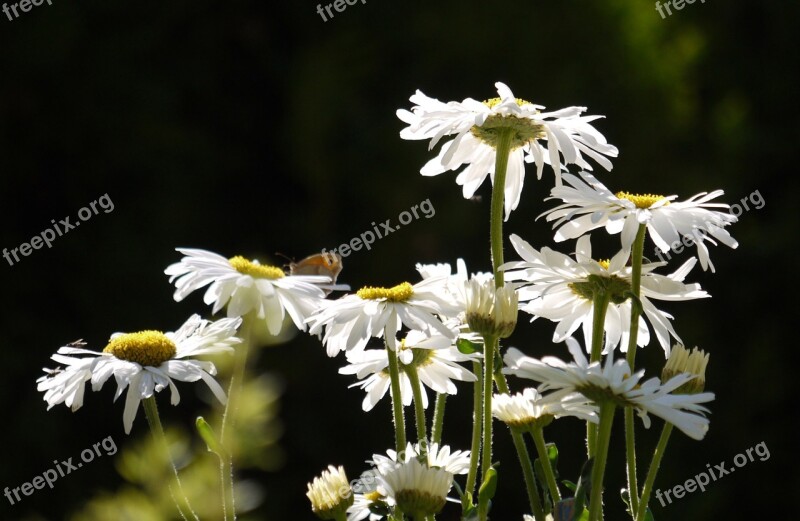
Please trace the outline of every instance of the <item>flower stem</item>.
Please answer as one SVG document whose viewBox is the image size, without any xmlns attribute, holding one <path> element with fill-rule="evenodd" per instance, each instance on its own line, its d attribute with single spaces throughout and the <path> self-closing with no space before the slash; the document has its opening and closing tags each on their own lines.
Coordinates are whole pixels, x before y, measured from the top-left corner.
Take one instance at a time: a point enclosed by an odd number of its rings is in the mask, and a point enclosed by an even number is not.
<svg viewBox="0 0 800 521">
<path fill-rule="evenodd" d="M 533 514 L 536 521 L 541 521 L 545 520 L 545 516 L 539 496 L 537 488 L 536 478 L 524 438 L 522 433 L 510 428 L 513 441 L 523 473 L 532 514 Z M 503 394 L 509 394 L 509 390 L 505 376 L 499 367 L 494 376 L 498 391 Z"/>
<path fill-rule="evenodd" d="M 253 316 L 244 316 L 238 333 L 242 341 L 235 349 L 234 356 L 234 365 L 228 391 L 228 400 L 224 410 L 220 431 L 220 442 L 226 453 L 220 456 L 222 460 L 220 469 L 223 500 L 223 510 L 224 520 L 236 519 L 233 470 L 233 456 L 234 452 L 231 437 L 226 442 L 225 433 L 235 426 L 235 417 L 237 413 L 245 376 L 247 360 L 252 339 Z"/>
<path fill-rule="evenodd" d="M 600 423 L 591 480 L 592 486 L 590 504 L 589 521 L 598 521 L 602 515 L 602 496 L 604 480 L 604 476 L 616 404 L 612 402 L 604 402 L 600 408 Z"/>
<path fill-rule="evenodd" d="M 633 246 L 632 253 L 631 291 L 637 300 L 640 298 L 641 278 L 644 244 L 646 232 L 646 224 L 640 224 Z M 640 309 L 638 302 L 634 302 L 632 308 L 629 339 L 627 353 L 627 360 L 631 369 L 634 370 L 634 364 L 635 360 L 638 336 Z"/>
<path fill-rule="evenodd" d="M 504 263 L 503 246 L 503 226 L 504 192 L 505 182 L 509 157 L 511 151 L 512 129 L 505 128 L 499 129 L 498 142 L 496 149 L 495 173 L 493 182 L 490 221 L 491 254 L 496 288 L 504 287 L 504 274 L 498 269 Z"/>
<path fill-rule="evenodd" d="M 404 451 L 407 442 L 406 439 L 404 414 L 400 384 L 399 364 L 396 351 L 391 349 L 386 345 L 389 365 L 389 371 L 391 382 L 391 394 L 393 409 L 393 419 L 395 430 L 395 447 L 397 452 Z"/>
<path fill-rule="evenodd" d="M 198 516 L 194 512 L 184 491 L 181 484 L 177 469 L 171 456 L 168 444 L 160 418 L 154 395 L 143 400 L 143 405 L 150 429 L 155 441 L 172 468 L 173 472 L 173 476 L 172 483 L 169 487 L 178 510 L 181 516 L 184 520 L 191 519 L 199 520 Z"/>
<path fill-rule="evenodd" d="M 634 411 L 629 407 L 624 410 L 624 416 L 626 451 L 626 463 L 628 483 L 628 490 L 630 498 L 632 515 L 638 511 L 639 503 L 639 498 L 635 441 L 635 434 Z M 632 259 L 631 292 L 638 301 L 640 294 L 644 244 L 646 232 L 646 224 L 640 224 L 633 246 Z M 627 352 L 627 360 L 632 372 L 634 368 L 638 337 L 640 311 L 638 302 L 631 306 L 631 316 L 629 340 Z"/>
<path fill-rule="evenodd" d="M 252 316 L 244 316 L 240 328 L 239 335 L 242 340 L 240 344 L 236 346 L 234 353 L 234 365 L 228 391 L 228 400 L 223 415 L 220 431 L 220 442 L 224 443 L 227 429 L 235 424 L 235 415 L 238 408 L 240 396 L 242 390 L 248 356 L 251 342 L 252 320 Z"/>
<path fill-rule="evenodd" d="M 606 315 L 610 299 L 610 294 L 606 291 L 601 291 L 595 296 L 593 302 L 593 328 L 591 352 L 591 357 L 590 362 L 595 362 L 600 361 L 602 352 L 605 329 L 604 328 Z"/>
<path fill-rule="evenodd" d="M 427 438 L 427 431 L 425 413 L 423 405 L 423 398 L 420 380 L 418 374 L 416 366 L 413 363 L 405 366 L 405 370 L 411 384 L 413 394 L 415 411 L 415 417 L 417 433 L 417 438 L 418 442 L 424 442 Z"/>
<path fill-rule="evenodd" d="M 597 292 L 593 300 L 593 329 L 590 361 L 595 362 L 600 361 L 603 347 L 605 318 L 610 300 L 610 295 L 607 291 Z M 594 457 L 595 451 L 598 425 L 594 423 L 587 421 L 587 454 L 589 458 Z"/>
<path fill-rule="evenodd" d="M 431 435 L 432 443 L 440 444 L 441 442 L 443 431 L 443 424 L 447 398 L 447 393 L 438 393 L 435 401 L 434 418 L 434 422 Z"/>
<path fill-rule="evenodd" d="M 472 437 L 469 472 L 467 478 L 465 492 L 474 494 L 481 447 L 481 433 L 483 422 L 483 403 L 482 399 L 483 375 L 483 369 L 480 361 L 473 361 L 473 371 L 477 379 L 474 383 L 473 401 L 474 405 L 474 411 Z"/>
<path fill-rule="evenodd" d="M 653 485 L 668 443 L 673 427 L 672 423 L 666 423 L 663 428 L 658 444 L 654 452 L 650 467 L 643 487 L 642 494 L 636 517 L 636 521 L 645 521 L 647 509 Z"/>
<path fill-rule="evenodd" d="M 482 459 L 481 470 L 484 479 L 492 464 L 492 426 L 493 418 L 491 405 L 493 392 L 494 360 L 494 356 L 499 342 L 499 338 L 492 336 L 485 336 L 485 343 L 484 365 L 483 386 L 483 423 Z"/>
<path fill-rule="evenodd" d="M 561 499 L 560 493 L 548 455 L 542 427 L 534 427 L 530 431 L 535 443 L 544 472 L 550 492 L 554 504 L 559 502 Z"/>
</svg>

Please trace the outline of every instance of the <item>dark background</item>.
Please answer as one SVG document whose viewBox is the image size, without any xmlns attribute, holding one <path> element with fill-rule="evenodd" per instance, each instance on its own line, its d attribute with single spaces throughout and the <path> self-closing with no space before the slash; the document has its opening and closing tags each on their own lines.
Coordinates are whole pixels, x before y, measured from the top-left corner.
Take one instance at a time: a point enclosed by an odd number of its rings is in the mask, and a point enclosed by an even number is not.
<svg viewBox="0 0 800 521">
<path fill-rule="evenodd" d="M 607 117 L 595 124 L 621 152 L 612 173 L 596 172 L 612 190 L 688 195 L 723 187 L 731 204 L 758 190 L 767 205 L 744 214 L 731 231 L 741 244 L 735 252 L 722 245 L 711 250 L 717 273 L 691 273 L 713 296 L 711 300 L 665 305 L 685 342 L 711 351 L 707 388 L 716 392 L 710 434 L 700 443 L 675 434 L 657 485 L 665 490 L 761 442 L 769 447 L 771 459 L 756 462 L 664 508 L 652 500 L 656 519 L 763 519 L 793 508 L 785 495 L 796 488 L 793 392 L 798 391 L 794 340 L 798 182 L 792 156 L 797 144 L 798 6 L 797 2 L 696 2 L 662 20 L 650 1 L 377 2 L 358 3 L 324 23 L 311 2 L 193 1 L 117 3 L 52 1 L 12 21 L 0 16 L 0 247 L 13 248 L 106 193 L 116 206 L 12 266 L 0 260 L 3 309 L 0 331 L 2 407 L 0 485 L 14 487 L 109 434 L 121 445 L 148 434 L 141 414 L 129 438 L 122 432 L 122 403 L 112 404 L 112 381 L 73 415 L 62 405 L 48 412 L 34 382 L 58 346 L 80 337 L 99 350 L 111 332 L 155 328 L 173 331 L 191 312 L 209 313 L 199 294 L 177 305 L 162 269 L 179 259 L 175 246 L 202 247 L 228 256 L 243 254 L 283 263 L 277 252 L 296 258 L 337 245 L 429 198 L 436 217 L 419 220 L 346 259 L 341 279 L 355 287 L 415 280 L 414 263 L 466 260 L 472 270 L 488 269 L 488 184 L 479 191 L 483 201 L 464 201 L 451 173 L 424 179 L 417 171 L 431 156 L 426 143 L 401 141 L 395 112 L 417 88 L 443 101 L 495 97 L 494 81 L 505 81 L 516 95 L 552 109 L 579 104 Z M 279 470 L 251 475 L 264 489 L 268 503 L 256 519 L 311 519 L 304 484 L 329 463 L 345 464 L 353 478 L 368 457 L 392 445 L 387 400 L 367 415 L 359 409 L 363 393 L 337 372 L 344 358 L 328 359 L 317 340 L 301 335 L 290 343 L 262 350 L 253 370 L 281 375 L 284 465 Z M 12 507 L 0 497 L 1 519 L 64 519 L 101 491 L 113 491 L 124 484 L 109 460 L 96 462 Z M 537 245 L 553 245 L 549 225 L 535 219 L 554 180 L 549 169 L 540 183 L 529 167 L 523 200 L 506 227 Z M 498 424 L 495 440 L 502 478 L 494 519 L 521 519 L 527 501 L 506 429 Z M 547 438 L 561 441 L 563 477 L 576 479 L 583 450 L 578 422 L 551 427 Z M 532 354 L 565 352 L 549 342 L 554 325 L 541 320 L 527 326 L 524 317 L 510 342 Z M 452 400 L 444 439 L 458 448 L 468 448 L 469 387 Z M 624 484 L 621 435 L 615 438 L 607 482 L 608 520 L 623 519 L 617 492 Z M 165 421 L 191 424 L 197 402 L 191 386 L 184 385 L 182 406 L 172 409 L 160 395 Z M 639 440 L 642 479 L 661 422 Z M 638 358 L 642 365 L 659 368 L 664 358 L 655 340 Z M 610 255 L 617 238 L 594 244 Z"/>
</svg>

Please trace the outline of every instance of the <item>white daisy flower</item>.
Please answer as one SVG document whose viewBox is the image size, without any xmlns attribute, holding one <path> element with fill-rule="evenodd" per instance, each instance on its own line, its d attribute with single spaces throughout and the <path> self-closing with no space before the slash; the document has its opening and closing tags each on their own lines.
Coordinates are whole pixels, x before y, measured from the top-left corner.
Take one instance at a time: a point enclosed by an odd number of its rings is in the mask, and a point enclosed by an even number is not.
<svg viewBox="0 0 800 521">
<path fill-rule="evenodd" d="M 361 476 L 352 483 L 352 489 L 354 492 L 354 503 L 347 511 L 347 521 L 360 521 L 366 519 L 370 521 L 377 521 L 383 519 L 387 516 L 394 504 L 393 499 L 386 497 L 384 491 L 378 488 L 378 483 L 377 476 L 379 471 L 374 467 L 362 473 Z"/>
<path fill-rule="evenodd" d="M 466 306 L 466 320 L 472 330 L 486 336 L 490 335 L 500 338 L 507 338 L 512 334 L 516 326 L 518 311 L 518 299 L 515 289 L 518 285 L 506 283 L 500 288 L 495 288 L 495 281 L 493 277 L 482 281 L 474 278 L 464 283 L 463 288 Z"/>
<path fill-rule="evenodd" d="M 509 349 L 504 358 L 507 367 L 502 372 L 540 382 L 539 391 L 556 390 L 551 396 L 555 398 L 578 392 L 598 404 L 606 400 L 612 400 L 621 407 L 634 407 L 647 429 L 650 425 L 649 412 L 672 424 L 693 439 L 701 440 L 708 430 L 709 420 L 703 416 L 709 410 L 699 404 L 714 400 L 714 393 L 682 394 L 671 393 L 696 376 L 686 373 L 679 374 L 662 384 L 657 377 L 641 382 L 645 371 L 639 371 L 633 374 L 627 361 L 623 359 L 614 361 L 610 354 L 603 365 L 599 362 L 589 363 L 584 355 L 578 342 L 568 337 L 567 344 L 575 362 L 567 363 L 555 357 L 545 357 L 540 360 L 528 357 L 515 348 Z"/>
<path fill-rule="evenodd" d="M 480 358 L 480 353 L 464 354 L 452 345 L 452 336 L 434 335 L 428 337 L 418 331 L 410 331 L 406 338 L 398 344 L 397 355 L 399 359 L 401 399 L 403 404 L 407 406 L 411 405 L 413 398 L 413 390 L 405 368 L 412 364 L 416 367 L 421 386 L 423 407 L 428 408 L 427 387 L 437 393 L 457 394 L 457 389 L 453 380 L 473 382 L 477 380 L 475 374 L 458 364 Z M 385 349 L 349 350 L 346 354 L 349 364 L 339 370 L 339 374 L 352 374 L 362 380 L 349 387 L 357 386 L 365 390 L 367 394 L 362 403 L 363 411 L 371 411 L 392 386 L 388 368 L 388 351 Z"/>
<path fill-rule="evenodd" d="M 343 466 L 336 467 L 329 465 L 328 469 L 322 472 L 321 476 L 314 478 L 313 482 L 307 484 L 308 490 L 306 494 L 312 504 L 312 510 L 321 520 L 334 520 L 342 518 L 348 509 L 354 502 L 353 492 L 347 479 Z"/>
<path fill-rule="evenodd" d="M 458 451 L 452 452 L 448 445 L 440 446 L 436 443 L 428 443 L 424 441 L 414 444 L 408 443 L 405 449 L 398 454 L 394 449 L 387 450 L 387 456 L 375 454 L 372 460 L 367 461 L 381 473 L 387 473 L 397 465 L 415 459 L 421 460 L 420 456 L 424 454 L 424 458 L 429 467 L 441 468 L 452 474 L 468 474 L 470 462 L 470 451 Z"/>
<path fill-rule="evenodd" d="M 308 319 L 310 334 L 319 334 L 324 330 L 323 342 L 326 346 L 328 355 L 332 357 L 341 351 L 363 350 L 370 338 L 385 338 L 390 349 L 396 350 L 395 336 L 403 324 L 410 329 L 424 331 L 428 337 L 436 333 L 452 338 L 453 334 L 436 315 L 449 316 L 456 312 L 455 306 L 445 288 L 446 278 L 436 277 L 426 279 L 414 285 L 404 282 L 391 288 L 373 287 L 364 287 L 357 292 L 327 303 Z"/>
<path fill-rule="evenodd" d="M 369 519 L 369 521 L 377 521 L 385 518 L 386 515 L 375 513 L 376 510 L 387 511 L 389 507 L 388 499 L 376 490 L 371 492 L 354 494 L 354 503 L 347 511 L 347 521 L 361 521 L 365 519 Z"/>
<path fill-rule="evenodd" d="M 400 510 L 413 519 L 423 519 L 428 516 L 438 513 L 444 506 L 453 481 L 453 474 L 443 469 L 431 467 L 414 459 L 410 459 L 405 462 L 398 464 L 385 473 L 381 473 L 377 476 L 379 489 L 385 491 L 387 497 L 392 498 Z"/>
<path fill-rule="evenodd" d="M 604 227 L 609 234 L 620 233 L 623 249 L 629 250 L 634 241 L 640 224 L 646 224 L 648 234 L 662 253 L 695 243 L 702 268 L 714 270 L 704 241 L 717 245 L 713 238 L 735 249 L 739 244 L 724 228 L 738 220 L 728 212 L 730 205 L 708 202 L 724 194 L 721 189 L 710 193 L 702 192 L 684 201 L 675 201 L 676 195 L 666 196 L 648 194 L 640 195 L 623 192 L 613 193 L 592 175 L 582 171 L 579 177 L 569 174 L 563 176 L 568 186 L 558 186 L 552 189 L 550 199 L 560 199 L 565 203 L 544 213 L 548 222 L 555 221 L 553 227 L 558 229 L 555 236 L 556 242 L 579 237 L 596 228 Z M 711 207 L 727 211 L 711 210 Z"/>
<path fill-rule="evenodd" d="M 544 427 L 554 419 L 566 416 L 572 416 L 595 423 L 599 422 L 597 407 L 578 392 L 555 399 L 543 395 L 533 388 L 526 388 L 523 392 L 512 395 L 506 394 L 494 394 L 492 402 L 492 413 L 494 417 L 511 427 L 527 428 L 531 426 Z"/>
<path fill-rule="evenodd" d="M 599 284 L 612 295 L 605 318 L 605 354 L 620 344 L 623 351 L 627 350 L 632 302 L 628 293 L 631 288 L 632 268 L 626 265 L 630 251 L 622 250 L 608 261 L 592 260 L 590 236 L 583 236 L 576 243 L 576 259 L 545 247 L 538 251 L 517 235 L 510 235 L 511 242 L 523 261 L 510 262 L 503 265 L 507 279 L 529 284 L 517 289 L 520 302 L 526 302 L 520 309 L 537 317 L 543 317 L 558 323 L 553 338 L 553 342 L 562 342 L 582 325 L 586 345 L 590 350 L 593 327 L 593 295 Z M 684 284 L 684 280 L 696 263 L 694 256 L 672 274 L 666 276 L 653 273 L 653 270 L 666 264 L 662 262 L 643 264 L 639 299 L 644 313 L 639 318 L 638 346 L 646 346 L 651 339 L 645 316 L 651 323 L 659 342 L 668 357 L 670 348 L 670 336 L 681 341 L 670 322 L 673 316 L 656 308 L 651 300 L 680 301 L 709 297 L 697 284 Z"/>
<path fill-rule="evenodd" d="M 591 165 L 584 159 L 583 154 L 595 160 L 607 170 L 611 170 L 612 164 L 605 156 L 616 157 L 618 151 L 589 123 L 602 116 L 580 116 L 586 107 L 571 107 L 552 112 L 540 112 L 544 107 L 516 98 L 505 84 L 497 82 L 498 97 L 481 103 L 469 97 L 462 102 L 443 103 L 418 92 L 409 99 L 416 105 L 410 110 L 397 110 L 397 116 L 409 126 L 401 130 L 401 138 L 411 140 L 431 139 L 430 150 L 445 136 L 456 135 L 454 139 L 443 146 L 438 156 L 427 163 L 421 170 L 422 175 L 431 176 L 468 165 L 457 177 L 457 183 L 463 186 L 463 196 L 470 199 L 489 174 L 493 182 L 499 129 L 511 129 L 513 133 L 504 189 L 506 219 L 519 203 L 524 179 L 524 162 L 534 162 L 537 167 L 537 177 L 541 179 L 544 163 L 551 164 L 559 185 L 562 165 L 573 164 L 591 171 Z M 547 148 L 542 144 L 541 140 L 547 140 Z"/>
<path fill-rule="evenodd" d="M 486 272 L 468 273 L 464 260 L 459 258 L 456 264 L 456 269 L 454 273 L 449 263 L 428 264 L 424 265 L 419 263 L 415 266 L 423 279 L 434 277 L 446 277 L 445 287 L 450 297 L 455 304 L 454 311 L 448 316 L 443 315 L 445 325 L 450 329 L 458 333 L 458 338 L 467 340 L 473 344 L 482 345 L 483 337 L 469 328 L 466 314 L 468 293 L 465 288 L 465 283 L 471 279 L 482 282 L 493 281 L 493 274 Z"/>
<path fill-rule="evenodd" d="M 176 406 L 180 400 L 180 394 L 172 379 L 188 382 L 204 381 L 223 405 L 226 401 L 225 392 L 212 376 L 216 374 L 214 363 L 192 359 L 193 357 L 234 351 L 232 346 L 242 341 L 234 335 L 241 322 L 241 318 L 228 318 L 210 322 L 193 314 L 178 331 L 165 333 L 149 330 L 133 333 L 117 333 L 111 336 L 109 343 L 101 353 L 77 347 L 63 346 L 51 358 L 67 367 L 63 371 L 46 375 L 38 380 L 37 390 L 45 392 L 48 409 L 63 402 L 74 411 L 82 407 L 84 383 L 91 381 L 93 390 L 97 392 L 112 375 L 118 383 L 114 401 L 127 389 L 123 421 L 126 434 L 130 431 L 142 399 L 148 398 L 168 387 L 171 391 L 171 403 Z M 76 355 L 89 355 L 82 358 Z"/>
<path fill-rule="evenodd" d="M 204 298 L 205 304 L 213 304 L 212 313 L 216 313 L 227 305 L 227 317 L 243 316 L 253 311 L 259 319 L 265 319 L 271 335 L 278 335 L 281 331 L 285 316 L 289 315 L 298 329 L 305 331 L 305 320 L 319 307 L 325 296 L 325 289 L 342 289 L 348 286 L 332 286 L 330 277 L 315 275 L 286 275 L 282 268 L 260 264 L 257 260 L 249 260 L 239 256 L 229 259 L 208 251 L 196 249 L 178 248 L 177 251 L 185 255 L 181 261 L 168 267 L 164 273 L 170 276 L 170 283 L 175 282 L 176 290 L 173 298 L 179 302 L 196 290 L 208 285 Z"/>
</svg>

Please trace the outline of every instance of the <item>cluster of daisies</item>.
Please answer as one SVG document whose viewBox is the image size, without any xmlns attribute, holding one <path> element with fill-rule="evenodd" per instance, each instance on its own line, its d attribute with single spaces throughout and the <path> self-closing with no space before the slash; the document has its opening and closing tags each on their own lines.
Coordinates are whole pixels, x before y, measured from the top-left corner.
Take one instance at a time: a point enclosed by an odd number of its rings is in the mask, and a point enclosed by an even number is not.
<svg viewBox="0 0 800 521">
<path fill-rule="evenodd" d="M 262 320 L 272 335 L 279 335 L 290 319 L 297 329 L 319 337 L 330 358 L 343 353 L 347 363 L 338 372 L 358 379 L 353 385 L 365 390 L 362 409 L 370 412 L 387 393 L 392 401 L 396 448 L 369 461 L 371 469 L 350 483 L 342 467 L 331 466 L 307 486 L 312 509 L 320 518 L 349 521 L 408 518 L 418 521 L 432 519 L 450 499 L 472 508 L 480 453 L 491 464 L 491 446 L 474 439 L 471 451 L 454 451 L 440 442 L 446 395 L 456 395 L 458 386 L 473 384 L 484 391 L 471 422 L 487 424 L 472 432 L 485 435 L 493 417 L 508 425 L 513 435 L 532 434 L 548 483 L 528 485 L 534 520 L 549 519 L 561 495 L 546 456 L 543 429 L 556 419 L 569 416 L 585 421 L 596 437 L 609 406 L 634 411 L 648 428 L 653 414 L 694 439 L 702 439 L 709 428 L 705 405 L 714 395 L 704 391 L 706 353 L 684 349 L 670 314 L 658 308 L 658 302 L 693 300 L 710 296 L 696 283 L 684 282 L 698 260 L 693 257 L 672 272 L 657 273 L 667 262 L 644 262 L 641 247 L 647 236 L 664 252 L 691 238 L 703 269 L 713 269 L 706 243 L 738 246 L 725 228 L 736 220 L 724 204 L 711 202 L 721 190 L 677 202 L 676 197 L 610 191 L 591 174 L 590 159 L 608 171 L 618 152 L 591 123 L 600 116 L 586 116 L 584 106 L 544 112 L 544 107 L 514 97 L 507 85 L 496 83 L 498 97 L 481 102 L 471 99 L 444 103 L 418 92 L 410 98 L 414 107 L 396 113 L 406 125 L 400 136 L 408 140 L 430 139 L 430 149 L 446 137 L 452 137 L 420 171 L 428 177 L 456 169 L 464 197 L 470 199 L 488 176 L 501 200 L 506 221 L 521 201 L 526 163 L 534 163 L 540 180 L 546 163 L 556 176 L 550 199 L 561 203 L 541 215 L 556 228 L 555 242 L 577 239 L 573 256 L 544 247 L 538 250 L 516 234 L 508 238 L 520 259 L 495 266 L 493 273 L 469 273 L 463 263 L 417 265 L 420 280 L 387 287 L 369 286 L 337 298 L 328 298 L 331 290 L 350 290 L 336 283 L 337 270 L 322 270 L 316 275 L 299 274 L 238 256 L 229 259 L 204 250 L 178 249 L 184 258 L 167 268 L 177 301 L 204 287 L 204 300 L 215 314 L 225 308 L 227 317 L 212 322 L 193 315 L 175 334 L 152 331 L 113 335 L 101 354 L 76 345 L 64 346 L 51 358 L 66 367 L 48 371 L 37 383 L 50 407 L 63 402 L 74 410 L 82 406 L 85 384 L 90 381 L 95 392 L 113 375 L 118 385 L 115 399 L 128 389 L 123 420 L 128 433 L 140 403 L 169 386 L 173 405 L 180 400 L 174 381 L 204 381 L 223 404 L 227 396 L 215 379 L 215 365 L 195 357 L 233 351 L 243 342 L 237 332 L 243 321 Z M 556 323 L 552 341 L 565 344 L 572 359 L 532 356 L 512 347 L 500 353 L 499 342 L 513 333 L 519 311 Z M 660 377 L 645 378 L 645 371 L 634 369 L 633 358 L 617 355 L 649 345 L 654 335 L 667 360 Z M 589 233 L 600 228 L 621 238 L 619 252 L 607 260 L 593 258 Z M 415 408 L 416 444 L 406 442 L 404 407 Z M 510 393 L 504 375 L 513 375 L 536 383 L 515 394 Z M 467 485 L 458 487 L 460 498 L 448 498 L 456 475 L 467 474 Z M 476 504 L 475 518 L 487 519 L 488 505 Z M 437 406 L 429 429 L 425 413 L 434 399 Z M 497 356 L 505 366 L 481 376 Z M 482 490 L 489 484 L 492 469 L 483 468 Z M 591 519 L 597 519 L 598 500 L 595 496 Z M 581 328 L 584 347 L 573 336 Z M 582 170 L 576 174 L 568 173 L 570 164 Z M 638 489 L 629 493 L 644 503 Z"/>
</svg>

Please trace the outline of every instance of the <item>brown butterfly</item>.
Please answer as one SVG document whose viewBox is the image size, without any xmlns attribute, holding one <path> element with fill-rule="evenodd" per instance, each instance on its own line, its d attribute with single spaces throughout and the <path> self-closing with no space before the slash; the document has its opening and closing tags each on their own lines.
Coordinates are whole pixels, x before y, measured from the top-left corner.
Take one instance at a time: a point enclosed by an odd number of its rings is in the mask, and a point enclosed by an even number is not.
<svg viewBox="0 0 800 521">
<path fill-rule="evenodd" d="M 338 276 L 343 268 L 342 257 L 338 253 L 330 252 L 325 252 L 311 255 L 297 262 L 290 262 L 289 269 L 291 275 L 316 275 L 327 276 L 331 278 L 330 286 L 335 285 Z M 330 293 L 330 289 L 326 289 L 326 294 Z"/>
</svg>

